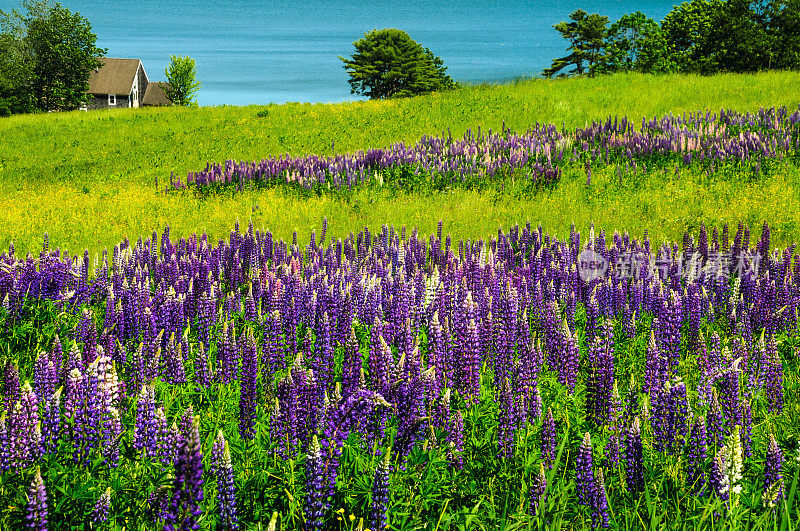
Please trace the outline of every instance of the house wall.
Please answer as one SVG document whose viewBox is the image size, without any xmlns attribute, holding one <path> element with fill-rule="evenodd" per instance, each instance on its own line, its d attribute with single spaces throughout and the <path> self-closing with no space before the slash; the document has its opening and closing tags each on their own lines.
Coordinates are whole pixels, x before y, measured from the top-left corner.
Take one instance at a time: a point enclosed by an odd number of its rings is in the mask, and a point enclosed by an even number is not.
<svg viewBox="0 0 800 531">
<path fill-rule="evenodd" d="M 140 63 L 138 72 L 137 73 L 138 78 L 139 96 L 138 101 L 139 99 L 140 106 L 144 97 L 146 90 L 149 81 L 143 67 L 141 63 Z"/>
<path fill-rule="evenodd" d="M 97 95 L 89 94 L 88 97 L 86 106 L 87 110 L 95 110 L 113 108 L 127 108 L 129 105 L 129 95 L 117 95 L 116 102 L 116 106 L 108 106 L 108 95 Z"/>
</svg>

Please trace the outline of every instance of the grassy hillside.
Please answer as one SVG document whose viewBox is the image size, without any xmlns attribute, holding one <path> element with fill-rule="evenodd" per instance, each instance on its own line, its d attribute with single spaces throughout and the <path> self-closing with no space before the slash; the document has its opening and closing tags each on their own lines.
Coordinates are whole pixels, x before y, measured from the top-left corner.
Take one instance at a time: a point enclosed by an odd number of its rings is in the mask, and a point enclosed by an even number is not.
<svg viewBox="0 0 800 531">
<path fill-rule="evenodd" d="M 158 194 L 154 182 L 203 167 L 207 161 L 259 159 L 272 154 L 338 153 L 415 139 L 449 130 L 456 136 L 469 128 L 498 129 L 504 124 L 519 132 L 540 121 L 573 127 L 612 115 L 639 118 L 725 107 L 749 112 L 763 106 L 796 106 L 800 101 L 800 73 L 771 73 L 754 75 L 725 75 L 712 77 L 621 75 L 594 79 L 534 80 L 499 86 L 475 86 L 448 93 L 402 100 L 324 105 L 297 104 L 189 109 L 126 109 L 89 113 L 71 113 L 0 118 L 0 249 L 14 241 L 18 249 L 36 249 L 45 230 L 55 246 L 96 251 L 127 236 L 134 238 L 170 223 L 177 234 L 207 230 L 215 238 L 227 233 L 236 218 L 269 228 L 287 239 L 295 229 L 304 235 L 326 215 L 335 237 L 364 226 L 388 223 L 415 225 L 429 231 L 440 217 L 456 237 L 472 238 L 495 232 L 498 225 L 529 220 L 559 234 L 567 231 L 572 220 L 582 227 L 593 221 L 608 229 L 650 230 L 654 236 L 674 238 L 688 226 L 746 220 L 755 224 L 766 218 L 775 225 L 777 242 L 799 240 L 800 173 L 788 165 L 755 183 L 737 179 L 709 180 L 700 175 L 683 175 L 680 180 L 652 174 L 634 186 L 619 183 L 610 175 L 597 174 L 588 188 L 582 175 L 567 176 L 558 186 L 531 198 L 498 191 L 459 191 L 432 197 L 374 191 L 359 191 L 346 203 L 327 197 L 300 198 L 269 189 L 198 200 L 193 194 Z"/>
</svg>

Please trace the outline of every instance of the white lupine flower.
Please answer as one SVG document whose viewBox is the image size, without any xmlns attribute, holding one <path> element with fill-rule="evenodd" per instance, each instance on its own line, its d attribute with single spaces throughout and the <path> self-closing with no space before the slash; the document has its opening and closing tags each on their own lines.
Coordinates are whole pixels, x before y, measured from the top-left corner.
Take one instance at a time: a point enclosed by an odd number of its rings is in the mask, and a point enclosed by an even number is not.
<svg viewBox="0 0 800 531">
<path fill-rule="evenodd" d="M 424 307 L 429 308 L 433 301 L 436 292 L 439 287 L 440 283 L 438 270 L 435 266 L 433 272 L 426 280 Z"/>
<path fill-rule="evenodd" d="M 743 455 L 740 432 L 740 427 L 736 426 L 726 442 L 720 450 L 722 467 L 721 472 L 723 479 L 723 483 L 721 489 L 722 494 L 729 491 L 734 494 L 740 494 L 742 489 L 740 482 L 742 478 L 743 470 Z"/>
</svg>

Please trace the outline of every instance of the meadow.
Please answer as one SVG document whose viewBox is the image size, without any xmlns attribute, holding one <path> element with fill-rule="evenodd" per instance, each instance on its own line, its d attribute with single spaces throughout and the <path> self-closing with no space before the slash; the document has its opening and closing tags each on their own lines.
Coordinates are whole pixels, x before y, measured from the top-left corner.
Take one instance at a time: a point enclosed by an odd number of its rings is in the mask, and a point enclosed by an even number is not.
<svg viewBox="0 0 800 531">
<path fill-rule="evenodd" d="M 136 110 L 15 117 L 0 120 L 0 391 L 0 529 L 185 529 L 797 529 L 800 468 L 800 263 L 793 244 L 798 240 L 800 93 L 797 72 L 748 76 L 662 77 L 631 75 L 472 87 L 426 97 L 355 104 Z M 384 162 L 342 170 L 329 161 L 351 161 L 379 147 Z M 501 146 L 481 159 L 466 140 L 474 138 Z M 285 155 L 299 160 L 283 179 Z M 414 151 L 423 135 L 432 147 Z"/>
<path fill-rule="evenodd" d="M 504 126 L 521 133 L 537 123 L 574 129 L 611 116 L 626 117 L 637 124 L 642 118 L 726 108 L 744 112 L 777 106 L 796 106 L 800 98 L 796 72 L 743 75 L 653 77 L 632 74 L 593 79 L 522 81 L 512 85 L 467 87 L 459 91 L 410 99 L 330 105 L 291 104 L 261 107 L 222 107 L 193 109 L 123 109 L 100 113 L 74 113 L 13 117 L 0 121 L 0 249 L 13 241 L 19 250 L 37 250 L 46 231 L 54 245 L 98 253 L 127 237 L 137 237 L 170 223 L 176 233 L 207 232 L 213 241 L 226 235 L 234 219 L 268 228 L 287 241 L 295 230 L 304 233 L 328 217 L 331 235 L 343 236 L 367 226 L 376 231 L 384 223 L 413 226 L 429 233 L 440 219 L 455 238 L 486 237 L 502 226 L 530 220 L 563 237 L 572 222 L 585 231 L 592 221 L 609 230 L 620 228 L 640 236 L 647 227 L 655 238 L 678 239 L 686 228 L 739 222 L 760 223 L 769 209 L 776 241 L 786 245 L 797 239 L 798 173 L 792 165 L 756 180 L 708 178 L 701 173 L 683 172 L 679 180 L 652 172 L 617 184 L 615 168 L 595 168 L 591 187 L 587 187 L 584 167 L 564 170 L 574 176 L 537 195 L 535 201 L 491 188 L 416 195 L 389 190 L 360 190 L 341 201 L 329 195 L 310 196 L 263 189 L 235 195 L 219 194 L 198 200 L 194 194 L 160 194 L 171 173 L 185 179 L 187 173 L 227 159 L 251 161 L 274 155 L 334 154 L 417 141 L 421 136 L 448 133 L 459 138 L 466 130 L 500 131 Z"/>
</svg>

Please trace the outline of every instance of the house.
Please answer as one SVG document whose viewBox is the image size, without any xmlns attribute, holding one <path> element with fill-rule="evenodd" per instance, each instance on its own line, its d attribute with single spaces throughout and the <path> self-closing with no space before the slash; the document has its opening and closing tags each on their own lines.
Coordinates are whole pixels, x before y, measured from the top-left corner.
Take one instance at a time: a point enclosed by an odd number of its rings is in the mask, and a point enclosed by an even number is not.
<svg viewBox="0 0 800 531">
<path fill-rule="evenodd" d="M 101 58 L 102 66 L 90 72 L 88 96 L 87 101 L 83 109 L 88 110 L 129 107 L 137 108 L 141 105 L 171 105 L 163 88 L 164 83 L 150 82 L 141 61 L 137 59 L 111 58 Z"/>
<path fill-rule="evenodd" d="M 169 106 L 173 104 L 169 99 L 165 90 L 166 86 L 170 86 L 165 82 L 150 82 L 148 84 L 141 104 L 144 106 Z"/>
</svg>

